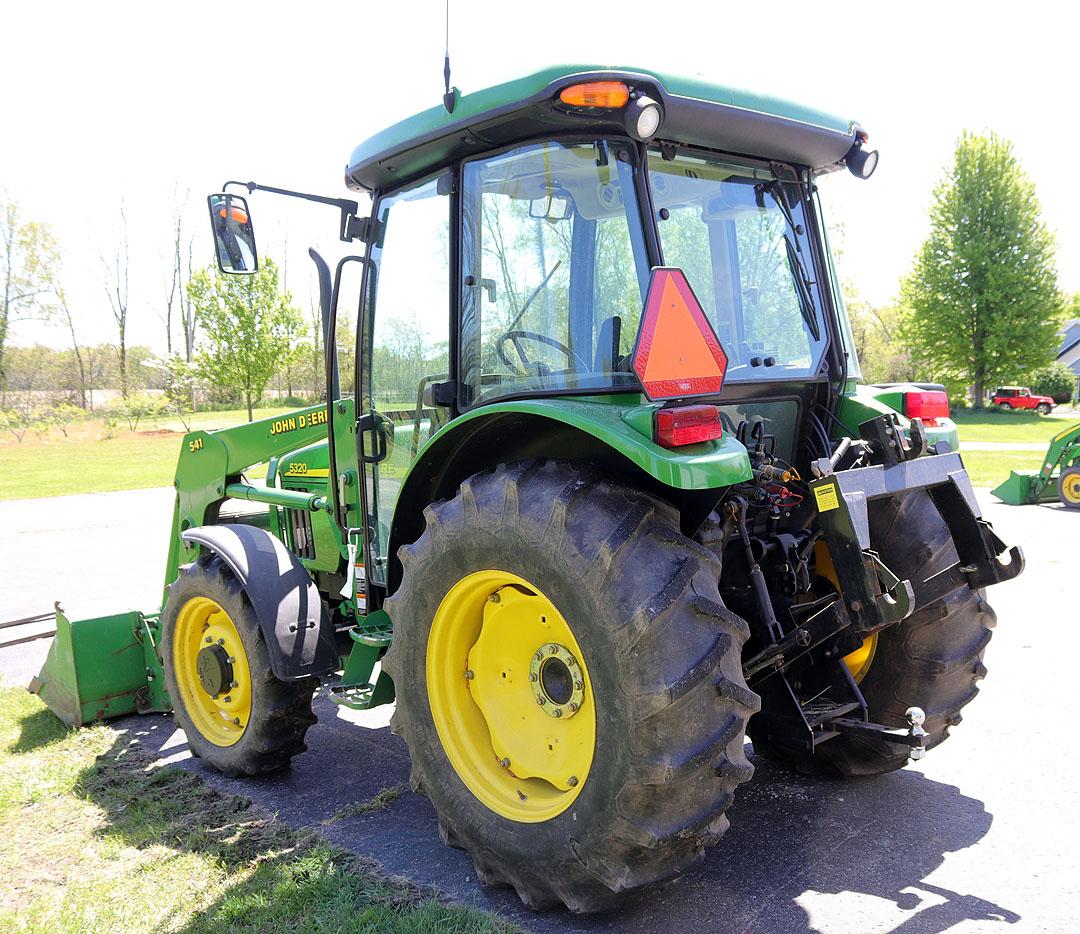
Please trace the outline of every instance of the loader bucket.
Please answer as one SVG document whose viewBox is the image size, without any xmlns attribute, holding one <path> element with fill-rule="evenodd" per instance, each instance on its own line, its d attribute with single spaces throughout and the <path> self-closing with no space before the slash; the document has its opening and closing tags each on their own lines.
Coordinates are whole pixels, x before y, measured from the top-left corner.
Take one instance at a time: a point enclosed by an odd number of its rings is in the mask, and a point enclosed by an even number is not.
<svg viewBox="0 0 1080 934">
<path fill-rule="evenodd" d="M 1016 505 L 1035 503 L 1034 486 L 1035 474 L 1025 472 L 1011 471 L 1009 478 L 991 491 L 993 495 L 1007 504 Z"/>
<path fill-rule="evenodd" d="M 145 709 L 147 702 L 147 672 L 142 641 L 135 633 L 143 628 L 144 617 L 138 611 L 84 620 L 69 621 L 62 611 L 56 610 L 56 634 L 41 672 L 30 682 L 29 692 L 37 694 L 64 723 L 75 727 Z"/>
</svg>

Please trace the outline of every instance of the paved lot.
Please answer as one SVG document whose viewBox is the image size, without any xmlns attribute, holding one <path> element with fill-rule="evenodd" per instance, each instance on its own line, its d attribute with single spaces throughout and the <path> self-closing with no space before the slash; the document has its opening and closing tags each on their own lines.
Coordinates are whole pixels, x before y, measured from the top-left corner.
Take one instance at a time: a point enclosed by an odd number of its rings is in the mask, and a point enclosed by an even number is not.
<svg viewBox="0 0 1080 934">
<path fill-rule="evenodd" d="M 167 758 L 276 810 L 291 824 L 316 827 L 340 845 L 377 858 L 386 870 L 434 887 L 452 898 L 502 913 L 535 930 L 602 931 L 902 932 L 1043 931 L 1076 931 L 1080 904 L 1080 805 L 1075 673 L 1064 661 L 1074 650 L 1079 597 L 1080 516 L 1054 506 L 1005 508 L 979 493 L 988 516 L 1005 539 L 1025 546 L 1029 569 L 1020 579 L 989 591 L 1000 622 L 986 659 L 991 674 L 951 740 L 914 767 L 880 778 L 848 782 L 816 782 L 785 773 L 756 758 L 757 774 L 735 799 L 728 836 L 700 863 L 662 892 L 615 915 L 580 919 L 563 913 L 531 914 L 511 894 L 478 886 L 467 857 L 440 844 L 431 807 L 424 798 L 405 793 L 385 811 L 322 824 L 343 807 L 408 779 L 405 746 L 388 732 L 386 710 L 355 716 L 319 699 L 319 724 L 309 733 L 309 750 L 285 775 L 254 781 L 231 781 L 209 772 L 187 755 L 183 737 L 164 716 L 126 718 L 121 725 Z M 146 491 L 0 503 L 0 621 L 46 611 L 58 597 L 73 616 L 156 606 L 160 591 L 172 490 Z M 45 656 L 45 641 L 0 651 L 0 678 L 24 684 Z"/>
</svg>

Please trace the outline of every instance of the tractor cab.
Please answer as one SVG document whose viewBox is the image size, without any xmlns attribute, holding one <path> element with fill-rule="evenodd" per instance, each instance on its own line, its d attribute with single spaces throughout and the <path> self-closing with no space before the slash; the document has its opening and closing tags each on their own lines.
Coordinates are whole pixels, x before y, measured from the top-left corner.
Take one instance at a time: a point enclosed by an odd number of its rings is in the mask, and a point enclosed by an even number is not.
<svg viewBox="0 0 1080 934">
<path fill-rule="evenodd" d="M 869 179 L 878 161 L 859 125 L 800 105 L 649 70 L 574 65 L 553 68 L 469 95 L 448 88 L 442 103 L 380 132 L 352 151 L 344 181 L 372 203 L 231 181 L 208 200 L 219 266 L 227 274 L 255 273 L 259 257 L 248 199 L 261 192 L 334 208 L 347 254 L 332 268 L 315 250 L 326 346 L 326 402 L 241 428 L 188 434 L 180 452 L 163 606 L 151 612 L 58 623 L 57 644 L 34 688 L 73 724 L 130 711 L 171 710 L 203 761 L 236 776 L 274 771 L 302 751 L 320 678 L 331 700 L 357 710 L 395 702 L 393 726 L 410 748 L 413 787 L 431 796 L 443 840 L 469 850 L 481 881 L 511 885 L 528 905 L 600 911 L 625 893 L 677 875 L 723 832 L 734 791 L 754 773 L 745 748 L 806 773 L 861 776 L 898 769 L 944 739 L 975 692 L 994 617 L 983 591 L 1020 573 L 1024 557 L 999 539 L 979 512 L 943 398 L 914 387 L 891 395 L 864 391 L 822 217 L 819 181 L 839 169 Z M 337 341 L 346 276 L 360 278 L 355 334 Z M 233 499 L 261 505 L 264 516 L 234 520 L 224 508 Z M 108 656 L 125 662 L 105 679 L 96 661 Z M 264 485 L 244 476 L 257 463 L 268 463 Z"/>
</svg>

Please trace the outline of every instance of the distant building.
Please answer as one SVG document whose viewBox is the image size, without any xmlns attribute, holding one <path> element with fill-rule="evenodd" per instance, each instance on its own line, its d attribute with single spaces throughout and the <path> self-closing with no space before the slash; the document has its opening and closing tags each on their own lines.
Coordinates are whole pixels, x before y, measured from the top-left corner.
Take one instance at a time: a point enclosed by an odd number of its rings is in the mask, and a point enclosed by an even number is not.
<svg viewBox="0 0 1080 934">
<path fill-rule="evenodd" d="M 1080 317 L 1066 322 L 1061 332 L 1062 342 L 1059 348 L 1056 359 L 1070 368 L 1075 375 L 1077 381 L 1076 390 L 1080 394 Z"/>
</svg>

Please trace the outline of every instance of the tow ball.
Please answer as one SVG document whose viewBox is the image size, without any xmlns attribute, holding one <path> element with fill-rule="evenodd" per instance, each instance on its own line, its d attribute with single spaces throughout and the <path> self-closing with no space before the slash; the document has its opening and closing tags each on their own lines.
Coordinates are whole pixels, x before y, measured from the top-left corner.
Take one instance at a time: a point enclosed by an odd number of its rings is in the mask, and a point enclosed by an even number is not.
<svg viewBox="0 0 1080 934">
<path fill-rule="evenodd" d="M 922 708 L 914 706 L 907 709 L 905 716 L 908 725 L 906 729 L 902 728 L 891 728 L 871 722 L 843 717 L 832 719 L 825 724 L 825 728 L 841 733 L 848 733 L 871 737 L 911 747 L 911 759 L 921 759 L 926 753 L 926 739 L 928 735 L 923 726 L 927 715 Z"/>
</svg>

